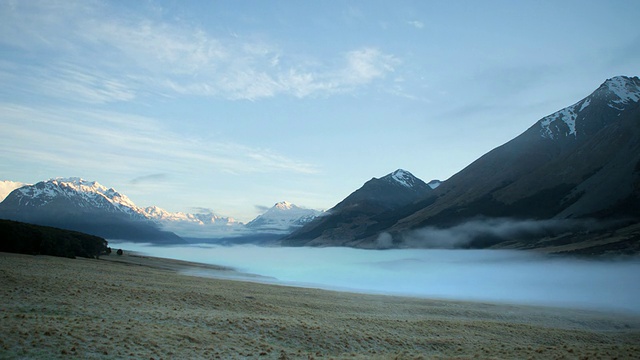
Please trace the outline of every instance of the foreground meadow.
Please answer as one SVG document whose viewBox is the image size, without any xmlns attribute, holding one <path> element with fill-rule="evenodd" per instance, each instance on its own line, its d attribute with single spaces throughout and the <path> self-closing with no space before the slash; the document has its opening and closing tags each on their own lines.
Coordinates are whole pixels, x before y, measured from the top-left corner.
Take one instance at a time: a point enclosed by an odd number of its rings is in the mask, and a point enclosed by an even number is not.
<svg viewBox="0 0 640 360">
<path fill-rule="evenodd" d="M 455 358 L 524 358 L 559 359 L 606 358 L 631 359 L 640 357 L 640 317 L 635 315 L 602 313 L 581 310 L 434 300 L 325 291 L 183 275 L 184 271 L 205 269 L 223 276 L 233 276 L 233 271 L 219 267 L 135 255 L 109 256 L 99 259 L 72 259 L 0 253 L 0 359 L 50 358 L 223 359 L 299 359 L 322 358 L 376 359 Z"/>
</svg>

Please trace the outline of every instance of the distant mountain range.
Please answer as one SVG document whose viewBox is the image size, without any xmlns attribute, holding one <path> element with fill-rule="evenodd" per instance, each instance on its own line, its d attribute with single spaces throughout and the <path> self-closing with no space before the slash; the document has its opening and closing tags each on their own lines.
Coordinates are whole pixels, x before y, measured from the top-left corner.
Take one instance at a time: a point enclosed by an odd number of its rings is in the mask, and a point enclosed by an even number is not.
<svg viewBox="0 0 640 360">
<path fill-rule="evenodd" d="M 31 185 L 26 185 L 12 191 L 0 204 L 0 218 L 28 223 L 78 231 L 110 239 L 114 239 L 163 243 L 185 243 L 185 241 L 172 232 L 162 231 L 159 226 L 144 215 L 143 210 L 139 208 L 127 197 L 112 188 L 107 188 L 94 181 L 87 181 L 77 178 L 70 178 L 66 179 L 58 178 Z"/>
<path fill-rule="evenodd" d="M 56 178 L 30 185 L 8 181 L 0 182 L 0 194 L 5 198 L 0 204 L 0 219 L 5 219 L 78 231 L 113 239 L 159 243 L 186 243 L 181 237 L 196 238 L 231 238 L 239 236 L 260 240 L 259 234 L 264 233 L 273 239 L 273 234 L 285 234 L 307 222 L 319 214 L 319 211 L 304 209 L 286 202 L 279 203 L 246 225 L 231 218 L 218 216 L 211 213 L 191 214 L 178 212 L 172 213 L 156 206 L 152 206 L 144 208 L 136 206 L 128 197 L 112 188 L 108 188 L 95 181 L 89 181 L 79 178 Z"/>
<path fill-rule="evenodd" d="M 322 213 L 317 210 L 303 208 L 285 201 L 277 203 L 263 214 L 258 216 L 253 220 L 246 224 L 246 227 L 255 231 L 262 233 L 287 234 L 297 228 L 304 226 Z"/>
<path fill-rule="evenodd" d="M 464 241 L 451 240 L 448 244 L 469 247 L 546 247 L 558 252 L 601 252 L 613 249 L 640 252 L 640 232 L 635 227 L 640 217 L 640 78 L 619 76 L 606 81 L 590 95 L 575 104 L 541 119 L 521 135 L 488 153 L 429 192 L 419 185 L 412 197 L 405 195 L 394 195 L 388 184 L 380 192 L 368 191 L 371 181 L 328 212 L 328 216 L 319 218 L 285 238 L 284 244 L 329 246 L 340 245 L 376 248 L 433 246 L 430 237 L 445 235 L 442 229 L 453 229 L 458 232 L 445 234 Z M 603 232 L 617 232 L 625 236 L 602 236 Z M 382 179 L 394 179 L 392 174 L 374 181 L 383 185 Z M 475 229 L 486 229 L 471 234 L 471 227 L 472 223 Z M 578 246 L 574 244 L 590 242 L 590 245 Z M 501 229 L 519 229 L 501 233 Z"/>
</svg>

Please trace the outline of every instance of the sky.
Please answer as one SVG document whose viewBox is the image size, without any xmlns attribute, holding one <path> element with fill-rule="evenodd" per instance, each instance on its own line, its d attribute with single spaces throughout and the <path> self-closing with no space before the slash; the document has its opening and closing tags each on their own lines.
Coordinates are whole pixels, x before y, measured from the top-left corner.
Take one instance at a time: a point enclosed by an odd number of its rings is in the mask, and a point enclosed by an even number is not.
<svg viewBox="0 0 640 360">
<path fill-rule="evenodd" d="M 53 1 L 0 0 L 0 179 L 32 183 L 57 177 L 80 177 L 112 187 L 131 198 L 139 206 L 155 205 L 170 211 L 196 212 L 205 210 L 247 222 L 277 202 L 286 200 L 305 208 L 329 209 L 373 177 L 381 177 L 401 167 L 427 182 L 433 179 L 445 180 L 487 152 L 520 134 L 541 118 L 585 98 L 610 76 L 640 76 L 640 3 L 636 1 L 321 1 Z"/>
</svg>

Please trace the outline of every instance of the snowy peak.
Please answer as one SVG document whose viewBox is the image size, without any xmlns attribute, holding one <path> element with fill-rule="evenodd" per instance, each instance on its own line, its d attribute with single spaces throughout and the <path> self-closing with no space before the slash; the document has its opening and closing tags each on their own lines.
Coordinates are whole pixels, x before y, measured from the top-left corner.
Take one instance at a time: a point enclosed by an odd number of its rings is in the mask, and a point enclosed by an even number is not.
<svg viewBox="0 0 640 360">
<path fill-rule="evenodd" d="M 543 138 L 555 140 L 568 138 L 573 139 L 592 133 L 602 127 L 606 123 L 598 122 L 598 118 L 615 119 L 618 113 L 624 110 L 630 105 L 638 103 L 640 99 L 640 79 L 636 77 L 617 76 L 607 80 L 589 96 L 570 106 L 545 117 L 538 122 L 540 134 Z M 615 112 L 613 116 L 608 112 Z M 599 114 L 592 115 L 594 111 Z"/>
<path fill-rule="evenodd" d="M 640 101 L 640 79 L 637 77 L 618 76 L 613 78 L 606 80 L 597 91 L 605 91 L 609 94 L 610 100 L 614 105 L 621 105 L 633 102 L 636 102 Z"/>
<path fill-rule="evenodd" d="M 399 169 L 395 171 L 382 178 L 383 179 L 391 181 L 408 188 L 411 188 L 415 186 L 417 178 L 407 171 L 402 169 Z"/>
<path fill-rule="evenodd" d="M 309 222 L 322 213 L 316 210 L 299 207 L 287 201 L 277 203 L 263 214 L 258 216 L 253 220 L 247 223 L 247 227 L 255 230 L 268 232 L 281 233 L 289 232 L 293 228 L 299 227 Z"/>
<path fill-rule="evenodd" d="M 275 204 L 272 209 L 275 210 L 282 210 L 287 211 L 285 210 L 290 210 L 293 208 L 297 208 L 297 206 L 286 201 L 282 201 Z M 270 208 L 269 212 L 271 210 Z"/>
<path fill-rule="evenodd" d="M 128 197 L 118 192 L 112 188 L 107 188 L 95 181 L 89 181 L 79 178 L 56 178 L 40 182 L 34 185 L 30 185 L 24 186 L 18 189 L 17 200 L 20 204 L 28 205 L 34 207 L 41 207 L 55 200 L 62 199 L 66 199 L 76 206 L 83 208 L 92 208 L 104 210 L 111 212 L 122 212 L 134 217 L 143 218 L 141 211 Z"/>
</svg>

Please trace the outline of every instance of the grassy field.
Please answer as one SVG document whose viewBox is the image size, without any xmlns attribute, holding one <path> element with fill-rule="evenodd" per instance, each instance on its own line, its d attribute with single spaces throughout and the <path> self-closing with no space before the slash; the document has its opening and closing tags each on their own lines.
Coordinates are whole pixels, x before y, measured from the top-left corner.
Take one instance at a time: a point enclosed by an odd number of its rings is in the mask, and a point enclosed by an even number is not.
<svg viewBox="0 0 640 360">
<path fill-rule="evenodd" d="M 0 253 L 0 359 L 45 358 L 105 359 L 115 358 L 157 359 L 289 359 L 337 358 L 352 359 L 512 358 L 569 359 L 640 359 L 640 317 L 626 314 L 610 314 L 578 310 L 432 300 L 335 292 L 182 275 L 180 271 L 205 268 L 222 276 L 232 274 L 232 270 L 212 266 L 132 255 L 105 256 L 100 259 L 73 259 Z"/>
</svg>

